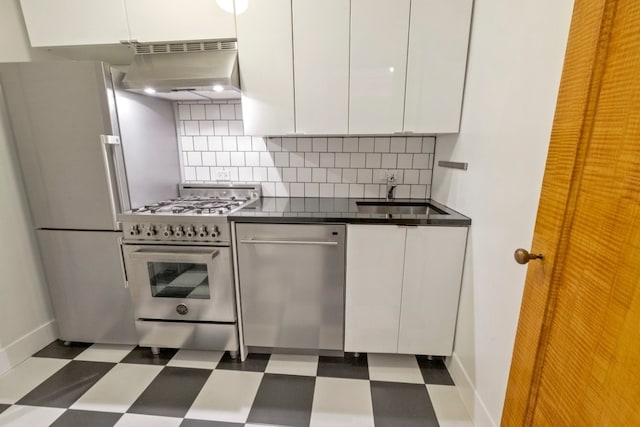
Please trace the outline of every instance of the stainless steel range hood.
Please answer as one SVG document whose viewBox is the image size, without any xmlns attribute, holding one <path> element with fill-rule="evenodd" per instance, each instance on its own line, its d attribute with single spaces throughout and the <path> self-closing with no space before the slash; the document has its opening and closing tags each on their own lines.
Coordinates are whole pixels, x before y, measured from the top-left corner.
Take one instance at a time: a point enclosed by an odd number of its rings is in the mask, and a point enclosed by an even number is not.
<svg viewBox="0 0 640 427">
<path fill-rule="evenodd" d="M 136 54 L 123 81 L 124 89 L 152 96 L 174 100 L 193 100 L 239 98 L 240 94 L 236 41 L 206 41 L 204 42 L 172 43 L 166 44 L 134 45 Z"/>
</svg>

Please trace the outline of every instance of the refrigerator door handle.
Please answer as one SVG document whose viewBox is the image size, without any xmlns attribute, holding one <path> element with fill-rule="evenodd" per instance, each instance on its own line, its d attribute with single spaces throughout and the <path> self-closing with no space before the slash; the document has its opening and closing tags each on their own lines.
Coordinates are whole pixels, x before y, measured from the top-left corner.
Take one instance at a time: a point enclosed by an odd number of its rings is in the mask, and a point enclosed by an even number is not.
<svg viewBox="0 0 640 427">
<path fill-rule="evenodd" d="M 112 165 L 113 163 L 110 159 L 111 155 L 110 150 L 110 146 L 120 144 L 120 139 L 118 136 L 110 135 L 100 135 L 100 142 L 102 154 L 103 156 L 104 166 L 107 178 L 107 188 L 109 197 L 111 213 L 113 221 L 114 230 L 118 230 L 120 227 L 117 218 L 118 209 L 116 199 L 116 193 L 114 187 L 114 182 L 116 178 Z"/>
</svg>

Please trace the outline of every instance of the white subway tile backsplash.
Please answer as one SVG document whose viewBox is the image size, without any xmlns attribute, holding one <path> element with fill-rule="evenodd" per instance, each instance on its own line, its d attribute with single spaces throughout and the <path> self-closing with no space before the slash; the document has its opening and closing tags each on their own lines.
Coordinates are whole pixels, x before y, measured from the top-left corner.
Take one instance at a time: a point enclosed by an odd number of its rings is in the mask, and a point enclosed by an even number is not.
<svg viewBox="0 0 640 427">
<path fill-rule="evenodd" d="M 179 120 L 183 121 L 187 120 L 191 120 L 191 116 L 190 107 L 189 105 L 178 104 L 178 116 Z"/>
<path fill-rule="evenodd" d="M 351 156 L 351 160 L 350 167 L 353 168 L 364 168 L 366 165 L 366 154 L 364 153 L 352 153 Z"/>
<path fill-rule="evenodd" d="M 366 167 L 368 168 L 375 169 L 379 169 L 381 166 L 381 154 L 377 153 L 367 153 L 366 156 Z"/>
<path fill-rule="evenodd" d="M 223 150 L 222 141 L 222 137 L 218 136 L 209 136 L 207 137 L 208 143 L 208 151 L 217 152 L 217 151 L 221 151 Z"/>
<path fill-rule="evenodd" d="M 230 166 L 230 153 L 228 152 L 217 152 L 216 155 L 216 162 L 217 166 Z"/>
<path fill-rule="evenodd" d="M 205 118 L 208 120 L 219 120 L 221 119 L 220 114 L 220 105 L 214 104 L 210 105 L 205 105 Z"/>
<path fill-rule="evenodd" d="M 297 146 L 296 142 L 296 138 L 283 138 L 282 141 L 282 150 L 284 151 L 291 152 L 295 152 Z"/>
<path fill-rule="evenodd" d="M 220 119 L 225 120 L 234 120 L 236 119 L 235 110 L 235 106 L 232 104 L 222 104 L 224 105 L 220 105 Z M 192 109 L 192 115 L 193 113 L 193 107 Z"/>
<path fill-rule="evenodd" d="M 246 166 L 260 166 L 260 153 L 258 152 L 246 152 L 245 155 L 245 162 Z"/>
<path fill-rule="evenodd" d="M 330 168 L 334 167 L 335 163 L 335 153 L 320 153 L 320 167 L 326 167 Z"/>
<path fill-rule="evenodd" d="M 312 181 L 312 177 L 311 168 L 298 168 L 297 171 L 297 176 L 298 182 L 310 182 Z"/>
<path fill-rule="evenodd" d="M 313 138 L 312 143 L 312 150 L 315 152 L 326 152 L 327 150 L 327 144 L 328 146 L 327 138 Z"/>
<path fill-rule="evenodd" d="M 276 151 L 274 160 L 275 162 L 275 166 L 282 167 L 288 167 L 289 165 L 289 157 L 290 157 L 288 152 L 277 152 Z"/>
<path fill-rule="evenodd" d="M 229 135 L 229 128 L 228 121 L 220 120 L 219 120 L 211 122 L 213 123 L 213 130 L 212 135 L 219 135 L 224 136 Z"/>
<path fill-rule="evenodd" d="M 245 153 L 243 152 L 231 152 L 230 154 L 231 166 L 245 166 Z"/>
<path fill-rule="evenodd" d="M 388 174 L 393 173 L 397 181 L 396 198 L 424 198 L 430 196 L 435 146 L 435 138 L 418 136 L 334 137 L 263 137 L 244 135 L 241 104 L 236 100 L 230 101 L 220 100 L 208 102 L 179 102 L 175 104 L 180 147 L 183 158 L 183 177 L 186 182 L 216 180 L 218 171 L 227 170 L 231 182 L 262 182 L 264 197 L 385 197 L 386 188 L 385 181 Z"/>
<path fill-rule="evenodd" d="M 222 135 L 222 133 L 215 132 L 214 129 L 214 123 L 219 123 L 221 122 L 217 122 L 205 120 L 202 120 L 197 123 L 199 123 L 200 131 L 200 135 Z"/>
<path fill-rule="evenodd" d="M 205 112 L 205 106 L 203 105 L 192 105 L 190 106 L 191 114 L 191 119 L 194 120 L 204 120 L 206 119 Z"/>
</svg>

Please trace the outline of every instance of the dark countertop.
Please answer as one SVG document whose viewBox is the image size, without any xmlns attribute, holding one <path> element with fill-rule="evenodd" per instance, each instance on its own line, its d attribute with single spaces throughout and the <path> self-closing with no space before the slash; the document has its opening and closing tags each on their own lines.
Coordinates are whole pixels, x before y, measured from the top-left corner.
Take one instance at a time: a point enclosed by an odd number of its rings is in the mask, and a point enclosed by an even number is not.
<svg viewBox="0 0 640 427">
<path fill-rule="evenodd" d="M 441 212 L 430 209 L 427 214 L 398 214 L 388 215 L 384 214 L 358 213 L 356 201 L 375 202 L 385 202 L 385 199 L 316 198 L 294 198 L 280 197 L 278 198 L 263 198 L 236 212 L 232 213 L 227 217 L 229 221 L 242 222 L 279 223 L 327 223 L 390 224 L 425 225 L 466 226 L 471 225 L 471 219 L 444 205 L 430 199 L 394 199 L 393 202 L 411 202 L 428 203 Z"/>
</svg>

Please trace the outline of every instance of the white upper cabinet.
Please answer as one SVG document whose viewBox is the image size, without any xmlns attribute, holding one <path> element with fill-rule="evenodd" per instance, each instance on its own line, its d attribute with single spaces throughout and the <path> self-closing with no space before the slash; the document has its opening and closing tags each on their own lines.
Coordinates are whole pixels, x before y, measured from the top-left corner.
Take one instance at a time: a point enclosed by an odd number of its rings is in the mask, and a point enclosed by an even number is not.
<svg viewBox="0 0 640 427">
<path fill-rule="evenodd" d="M 122 0 L 20 0 L 21 6 L 32 47 L 107 44 L 116 44 L 129 39 L 126 15 Z"/>
<path fill-rule="evenodd" d="M 349 134 L 386 134 L 403 131 L 404 104 L 410 5 L 410 0 L 351 0 L 350 84 Z"/>
<path fill-rule="evenodd" d="M 233 0 L 182 0 L 178 1 L 138 0 L 124 0 L 129 23 L 130 35 L 131 40 L 142 42 L 158 42 L 212 39 L 236 39 Z"/>
<path fill-rule="evenodd" d="M 248 135 L 282 135 L 291 134 L 295 132 L 294 113 L 293 63 L 292 38 L 291 0 L 236 0 L 237 14 L 236 19 L 239 63 L 241 80 L 244 133 Z M 241 4 L 245 10 L 241 11 Z"/>
<path fill-rule="evenodd" d="M 293 0 L 293 35 L 294 57 L 296 134 L 348 134 L 349 100 L 349 34 L 350 0 Z"/>
<path fill-rule="evenodd" d="M 459 128 L 464 84 L 472 4 L 472 0 L 411 0 L 411 16 L 409 36 L 408 58 L 404 128 L 404 132 L 427 133 L 439 133 L 458 132 Z"/>
</svg>

